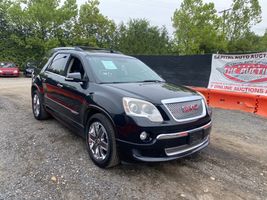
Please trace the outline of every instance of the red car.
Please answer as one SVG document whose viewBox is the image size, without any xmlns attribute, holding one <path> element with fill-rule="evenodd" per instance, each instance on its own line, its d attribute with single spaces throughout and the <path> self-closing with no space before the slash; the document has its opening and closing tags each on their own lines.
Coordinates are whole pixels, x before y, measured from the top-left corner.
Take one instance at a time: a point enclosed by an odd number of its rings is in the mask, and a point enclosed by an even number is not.
<svg viewBox="0 0 267 200">
<path fill-rule="evenodd" d="M 19 70 L 18 66 L 14 63 L 10 62 L 0 62 L 0 76 L 7 76 L 18 77 L 19 75 Z"/>
</svg>

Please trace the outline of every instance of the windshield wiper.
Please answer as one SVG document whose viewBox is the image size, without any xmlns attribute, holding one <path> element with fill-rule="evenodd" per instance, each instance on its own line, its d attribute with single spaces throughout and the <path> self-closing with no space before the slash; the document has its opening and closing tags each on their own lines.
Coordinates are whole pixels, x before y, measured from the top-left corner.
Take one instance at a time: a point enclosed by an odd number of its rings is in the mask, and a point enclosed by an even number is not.
<svg viewBox="0 0 267 200">
<path fill-rule="evenodd" d="M 122 82 L 118 81 L 104 82 L 100 82 L 100 84 L 113 84 L 128 83 L 139 83 L 152 82 L 156 82 L 157 83 L 166 82 L 162 80 L 145 80 L 143 81 L 124 81 L 126 82 L 120 81 Z"/>
<path fill-rule="evenodd" d="M 162 82 L 166 82 L 162 80 L 145 80 L 143 81 L 137 81 L 140 82 L 155 82 L 159 83 Z"/>
<path fill-rule="evenodd" d="M 98 84 L 113 84 L 126 83 L 131 83 L 129 82 L 122 82 L 116 81 L 118 82 L 115 81 L 113 82 L 101 82 Z"/>
</svg>

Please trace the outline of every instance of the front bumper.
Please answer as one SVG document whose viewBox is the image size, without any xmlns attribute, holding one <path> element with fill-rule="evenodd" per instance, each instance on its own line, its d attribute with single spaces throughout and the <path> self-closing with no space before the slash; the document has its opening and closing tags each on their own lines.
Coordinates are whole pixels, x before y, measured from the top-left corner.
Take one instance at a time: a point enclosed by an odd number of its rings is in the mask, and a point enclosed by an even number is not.
<svg viewBox="0 0 267 200">
<path fill-rule="evenodd" d="M 0 73 L 0 76 L 3 77 L 18 77 L 19 75 L 19 73 Z"/>
<path fill-rule="evenodd" d="M 138 144 L 124 141 L 120 140 L 117 140 L 118 146 L 121 153 L 122 159 L 127 160 L 133 160 L 145 162 L 159 162 L 172 160 L 190 155 L 199 151 L 208 146 L 210 139 L 209 140 L 211 128 L 212 123 L 210 122 L 205 125 L 198 128 L 193 129 L 186 131 L 174 133 L 163 134 L 159 134 L 154 140 L 149 143 L 145 144 Z"/>
</svg>

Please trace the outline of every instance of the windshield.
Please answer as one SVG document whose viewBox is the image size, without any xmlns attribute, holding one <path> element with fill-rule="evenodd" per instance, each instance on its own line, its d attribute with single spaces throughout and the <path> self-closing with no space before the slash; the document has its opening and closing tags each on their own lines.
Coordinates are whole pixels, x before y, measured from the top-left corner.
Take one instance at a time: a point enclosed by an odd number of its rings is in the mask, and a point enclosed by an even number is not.
<svg viewBox="0 0 267 200">
<path fill-rule="evenodd" d="M 0 64 L 0 68 L 13 68 L 17 66 L 13 63 L 1 62 Z"/>
<path fill-rule="evenodd" d="M 120 83 L 143 82 L 163 82 L 164 80 L 157 74 L 146 65 L 137 59 L 124 57 L 98 56 L 86 56 L 98 80 L 102 83 Z"/>
</svg>

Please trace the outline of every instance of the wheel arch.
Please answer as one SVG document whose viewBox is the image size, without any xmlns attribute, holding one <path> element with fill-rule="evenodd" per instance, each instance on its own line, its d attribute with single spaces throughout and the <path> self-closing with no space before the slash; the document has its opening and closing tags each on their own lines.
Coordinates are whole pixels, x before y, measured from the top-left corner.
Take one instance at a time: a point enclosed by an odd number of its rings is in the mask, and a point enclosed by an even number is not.
<svg viewBox="0 0 267 200">
<path fill-rule="evenodd" d="M 31 87 L 31 95 L 33 95 L 33 92 L 37 90 L 40 94 L 43 94 L 43 89 L 39 87 L 35 82 Z"/>
<path fill-rule="evenodd" d="M 31 88 L 31 96 L 33 96 L 34 91 L 38 90 L 38 87 L 36 85 L 32 85 Z"/>
<path fill-rule="evenodd" d="M 95 114 L 100 113 L 107 117 L 111 123 L 114 129 L 115 135 L 117 138 L 117 133 L 116 126 L 112 118 L 109 113 L 102 108 L 97 106 L 92 105 L 88 107 L 85 112 L 83 121 L 86 128 L 87 126 L 88 120 Z"/>
</svg>

